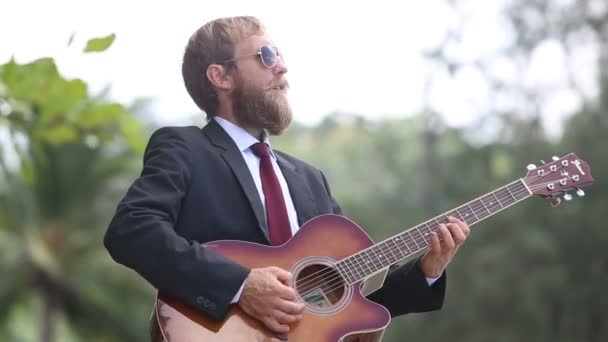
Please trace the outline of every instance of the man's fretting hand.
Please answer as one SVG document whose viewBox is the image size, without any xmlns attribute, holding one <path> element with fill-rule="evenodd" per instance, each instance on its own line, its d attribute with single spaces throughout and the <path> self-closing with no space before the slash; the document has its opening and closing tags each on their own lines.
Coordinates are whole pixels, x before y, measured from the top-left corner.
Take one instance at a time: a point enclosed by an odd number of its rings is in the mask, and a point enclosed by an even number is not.
<svg viewBox="0 0 608 342">
<path fill-rule="evenodd" d="M 267 267 L 263 268 L 252 269 L 246 281 L 241 295 L 238 304 L 246 313 L 262 322 L 265 326 L 274 331 L 280 333 L 287 333 L 290 329 L 289 324 L 297 321 L 302 318 L 302 312 L 305 304 L 296 302 L 296 293 L 291 284 L 291 273 L 277 267 Z"/>
<path fill-rule="evenodd" d="M 436 232 L 432 234 L 430 247 L 426 254 L 421 258 L 421 268 L 426 277 L 433 278 L 439 277 L 443 272 L 459 248 L 464 242 L 470 233 L 469 225 L 451 216 L 448 218 L 449 224 L 440 224 L 439 229 L 443 239 L 440 241 Z"/>
</svg>

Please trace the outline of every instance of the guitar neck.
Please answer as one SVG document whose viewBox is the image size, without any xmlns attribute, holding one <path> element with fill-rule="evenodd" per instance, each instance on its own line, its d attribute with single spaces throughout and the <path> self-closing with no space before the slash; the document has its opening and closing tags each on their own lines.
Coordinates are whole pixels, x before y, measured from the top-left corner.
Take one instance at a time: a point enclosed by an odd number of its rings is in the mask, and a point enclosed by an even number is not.
<svg viewBox="0 0 608 342">
<path fill-rule="evenodd" d="M 448 216 L 456 217 L 471 226 L 531 196 L 532 193 L 523 180 L 519 179 L 462 205 L 446 212 L 385 240 L 367 248 L 336 263 L 336 267 L 348 284 L 354 284 L 385 268 L 427 249 L 431 240 L 431 233 L 439 230 L 439 225 L 448 222 Z"/>
</svg>

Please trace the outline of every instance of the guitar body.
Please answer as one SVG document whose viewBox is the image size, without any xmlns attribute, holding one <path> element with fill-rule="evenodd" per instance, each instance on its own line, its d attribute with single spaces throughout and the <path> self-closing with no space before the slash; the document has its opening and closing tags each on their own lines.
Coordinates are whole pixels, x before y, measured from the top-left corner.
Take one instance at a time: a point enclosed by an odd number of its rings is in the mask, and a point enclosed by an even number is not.
<svg viewBox="0 0 608 342">
<path fill-rule="evenodd" d="M 372 245 L 372 241 L 362 229 L 345 217 L 334 215 L 322 215 L 308 222 L 284 245 L 276 247 L 237 241 L 219 241 L 205 244 L 206 248 L 212 248 L 227 258 L 250 268 L 276 266 L 292 272 L 294 285 L 300 301 L 306 302 L 303 318 L 291 326 L 290 332 L 281 338 L 293 342 L 379 341 L 390 321 L 390 314 L 384 307 L 366 299 L 360 292 L 360 283 L 349 286 L 330 266 L 338 261 Z M 151 327 L 152 340 L 172 342 L 199 341 L 211 342 L 220 341 L 281 341 L 278 336 L 234 305 L 223 322 L 218 322 L 210 319 L 199 311 L 159 292 Z"/>
</svg>

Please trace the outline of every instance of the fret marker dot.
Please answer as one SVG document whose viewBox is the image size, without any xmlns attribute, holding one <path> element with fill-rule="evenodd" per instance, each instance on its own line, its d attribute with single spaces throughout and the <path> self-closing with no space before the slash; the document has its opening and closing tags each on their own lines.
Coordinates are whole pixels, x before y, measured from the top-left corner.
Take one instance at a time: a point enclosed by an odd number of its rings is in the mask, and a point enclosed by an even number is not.
<svg viewBox="0 0 608 342">
<path fill-rule="evenodd" d="M 468 216 L 469 214 L 470 213 L 466 213 L 465 216 Z"/>
</svg>

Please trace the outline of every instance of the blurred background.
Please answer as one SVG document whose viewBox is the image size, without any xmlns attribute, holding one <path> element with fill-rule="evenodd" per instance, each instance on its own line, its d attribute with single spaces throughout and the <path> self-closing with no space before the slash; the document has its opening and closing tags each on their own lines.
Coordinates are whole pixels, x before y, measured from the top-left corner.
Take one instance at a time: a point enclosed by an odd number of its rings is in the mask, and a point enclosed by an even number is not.
<svg viewBox="0 0 608 342">
<path fill-rule="evenodd" d="M 248 14 L 262 18 L 286 57 L 296 122 L 284 136 L 273 138 L 273 146 L 319 166 L 328 176 L 334 195 L 347 214 L 379 241 L 525 175 L 526 165 L 573 152 L 589 163 L 596 182 L 586 190 L 587 195 L 553 208 L 546 200 L 533 198 L 480 223 L 449 267 L 447 297 L 443 310 L 426 314 L 410 314 L 392 321 L 384 341 L 608 341 L 608 298 L 604 292 L 608 277 L 608 231 L 602 218 L 608 203 L 608 0 L 434 0 L 401 4 L 388 1 L 311 1 L 294 4 L 276 1 L 188 1 L 171 4 L 152 4 L 141 1 L 7 1 L 2 2 L 0 28 L 0 341 L 145 341 L 155 291 L 136 274 L 112 261 L 102 244 L 102 237 L 120 199 L 141 170 L 141 157 L 151 132 L 164 125 L 204 125 L 204 117 L 189 98 L 181 81 L 180 58 L 189 35 L 206 21 L 222 16 Z"/>
</svg>

